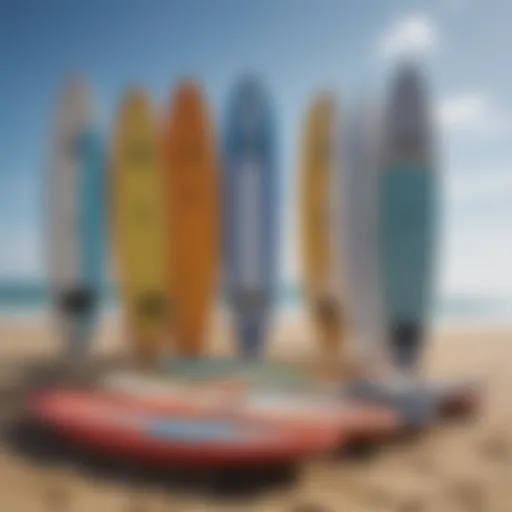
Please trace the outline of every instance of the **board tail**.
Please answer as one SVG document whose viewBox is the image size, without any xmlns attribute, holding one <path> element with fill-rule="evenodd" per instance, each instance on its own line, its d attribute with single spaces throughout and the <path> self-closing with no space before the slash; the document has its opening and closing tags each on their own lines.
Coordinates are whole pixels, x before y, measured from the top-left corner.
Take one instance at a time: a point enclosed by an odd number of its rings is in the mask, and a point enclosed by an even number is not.
<svg viewBox="0 0 512 512">
<path fill-rule="evenodd" d="M 393 354 L 394 359 L 401 370 L 408 372 L 415 372 L 420 357 L 423 344 L 423 330 L 420 324 L 413 322 L 395 322 L 391 327 L 389 337 L 390 348 Z"/>
<path fill-rule="evenodd" d="M 239 344 L 242 359 L 255 359 L 259 357 L 263 348 L 267 324 L 266 319 L 262 319 L 261 317 L 254 318 L 241 318 L 237 323 L 236 327 Z"/>
<path fill-rule="evenodd" d="M 343 320 L 342 309 L 338 302 L 329 297 L 314 304 L 312 308 L 313 312 L 313 317 L 319 339 L 326 352 L 330 355 L 344 345 L 343 326 Z"/>
<path fill-rule="evenodd" d="M 92 289 L 84 287 L 78 287 L 59 294 L 56 299 L 57 307 L 65 319 L 64 325 L 65 325 L 64 339 L 70 356 L 80 356 L 86 353 L 89 346 L 95 324 L 99 300 L 97 295 Z"/>
</svg>

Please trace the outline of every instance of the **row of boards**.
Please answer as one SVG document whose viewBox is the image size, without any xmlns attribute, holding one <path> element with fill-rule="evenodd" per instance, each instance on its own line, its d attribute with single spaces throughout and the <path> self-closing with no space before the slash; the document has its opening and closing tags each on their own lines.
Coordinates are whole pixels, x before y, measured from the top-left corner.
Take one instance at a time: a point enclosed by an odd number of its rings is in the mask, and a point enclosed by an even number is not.
<svg viewBox="0 0 512 512">
<path fill-rule="evenodd" d="M 80 352 L 87 345 L 95 319 L 107 252 L 111 254 L 134 349 L 142 360 L 151 360 L 159 354 L 171 330 L 176 354 L 195 357 L 203 353 L 208 319 L 222 271 L 242 354 L 254 358 L 261 352 L 273 306 L 278 275 L 279 213 L 282 199 L 274 109 L 266 90 L 257 79 L 242 79 L 231 95 L 219 144 L 204 93 L 195 82 L 183 82 L 176 89 L 162 126 L 157 120 L 148 98 L 142 89 L 131 91 L 123 100 L 108 150 L 93 127 L 88 96 L 82 83 L 72 83 L 60 103 L 51 181 L 50 259 L 51 280 L 67 347 Z M 374 161 L 372 119 L 359 112 L 340 137 L 338 110 L 333 97 L 324 94 L 312 103 L 305 124 L 300 173 L 301 254 L 305 295 L 324 347 L 330 349 L 340 345 L 349 316 L 362 328 L 372 323 L 380 295 L 399 363 L 409 366 L 417 361 L 417 348 L 425 319 L 430 286 L 434 186 L 427 114 L 422 81 L 417 70 L 407 65 L 396 74 L 387 106 L 380 155 Z M 340 277 L 346 259 L 352 282 L 342 284 Z M 352 301 L 343 290 L 354 290 Z M 340 167 L 340 146 L 344 164 Z"/>
</svg>

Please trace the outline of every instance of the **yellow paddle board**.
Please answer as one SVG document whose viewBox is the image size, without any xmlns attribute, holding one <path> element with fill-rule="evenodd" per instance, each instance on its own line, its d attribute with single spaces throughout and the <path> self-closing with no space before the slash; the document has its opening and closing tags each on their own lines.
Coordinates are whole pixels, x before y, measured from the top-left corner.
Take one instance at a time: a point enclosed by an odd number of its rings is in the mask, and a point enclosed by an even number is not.
<svg viewBox="0 0 512 512">
<path fill-rule="evenodd" d="M 162 346 L 163 339 L 166 333 L 168 306 L 166 268 L 166 218 L 164 206 L 164 189 L 160 140 L 148 97 L 142 90 L 133 90 L 125 96 L 120 108 L 113 142 L 112 165 L 112 217 L 117 278 L 131 338 L 138 358 L 146 362 L 154 360 Z"/>
<path fill-rule="evenodd" d="M 332 212 L 333 190 L 337 185 L 334 178 L 336 170 L 336 103 L 330 95 L 323 94 L 313 101 L 306 117 L 302 142 L 302 156 L 300 172 L 300 229 L 303 290 L 319 342 L 328 354 L 338 350 L 342 340 L 342 315 L 340 299 L 336 291 L 336 263 L 335 236 L 332 223 Z"/>
<path fill-rule="evenodd" d="M 215 296 L 219 266 L 220 235 L 219 228 L 219 195 L 220 177 L 213 132 L 206 100 L 200 87 L 192 82 L 182 82 L 177 88 L 173 96 L 164 143 L 166 156 L 165 172 L 167 181 L 166 189 L 169 195 L 168 212 L 171 239 L 170 256 L 173 263 L 169 282 L 173 294 L 176 353 L 182 356 L 199 356 L 204 350 L 206 331 Z"/>
</svg>

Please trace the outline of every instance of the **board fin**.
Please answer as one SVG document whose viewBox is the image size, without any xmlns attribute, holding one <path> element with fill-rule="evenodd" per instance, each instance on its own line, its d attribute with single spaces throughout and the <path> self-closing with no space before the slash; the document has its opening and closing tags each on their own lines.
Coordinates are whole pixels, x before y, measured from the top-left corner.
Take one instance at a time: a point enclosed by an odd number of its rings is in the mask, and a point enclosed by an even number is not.
<svg viewBox="0 0 512 512">
<path fill-rule="evenodd" d="M 154 155 L 151 147 L 147 144 L 140 144 L 135 146 L 128 151 L 126 156 L 131 165 L 138 170 L 143 169 L 148 169 L 146 168 L 151 165 L 154 159 Z"/>
<path fill-rule="evenodd" d="M 327 348 L 337 349 L 340 345 L 343 328 L 343 314 L 342 309 L 338 301 L 331 297 L 326 296 L 314 302 L 312 309 L 314 320 L 323 343 Z"/>
<path fill-rule="evenodd" d="M 80 288 L 69 289 L 58 294 L 57 298 L 57 302 L 59 309 L 68 314 L 78 315 L 90 312 L 94 307 L 97 301 L 97 294 L 91 288 L 83 287 L 78 287 Z"/>
<path fill-rule="evenodd" d="M 409 371 L 414 368 L 419 357 L 419 352 L 421 348 L 422 328 L 417 322 L 409 321 L 397 321 L 391 325 L 390 339 L 391 347 L 397 363 L 399 367 Z"/>
<path fill-rule="evenodd" d="M 236 309 L 241 310 L 248 312 L 253 311 L 257 312 L 262 310 L 268 302 L 268 298 L 266 293 L 262 290 L 242 290 L 235 293 L 233 298 Z"/>
<path fill-rule="evenodd" d="M 162 294 L 158 293 L 149 293 L 140 297 L 137 303 L 137 312 L 145 318 L 153 318 L 151 319 L 159 318 L 163 316 L 167 313 L 167 306 L 166 301 Z"/>
</svg>

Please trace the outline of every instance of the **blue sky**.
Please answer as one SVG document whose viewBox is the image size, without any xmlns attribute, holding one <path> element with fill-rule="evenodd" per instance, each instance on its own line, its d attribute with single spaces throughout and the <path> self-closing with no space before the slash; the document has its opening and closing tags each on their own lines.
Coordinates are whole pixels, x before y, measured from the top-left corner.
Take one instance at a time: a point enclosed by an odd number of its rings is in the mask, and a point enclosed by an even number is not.
<svg viewBox="0 0 512 512">
<path fill-rule="evenodd" d="M 58 90 L 68 73 L 79 69 L 93 85 L 101 125 L 107 134 L 120 95 L 128 84 L 146 85 L 158 105 L 165 108 L 173 84 L 182 76 L 194 76 L 204 83 L 218 118 L 232 84 L 242 71 L 256 71 L 263 77 L 273 96 L 280 127 L 280 159 L 287 196 L 292 198 L 300 125 L 310 94 L 321 88 L 332 88 L 345 106 L 363 89 L 371 93 L 379 93 L 396 59 L 405 52 L 413 52 L 423 61 L 429 75 L 440 135 L 440 168 L 444 185 L 443 238 L 439 289 L 444 294 L 512 296 L 512 170 L 512 68 L 510 60 L 512 3 L 507 0 L 431 0 L 426 2 L 382 0 L 179 0 L 175 1 L 135 0 L 48 0 L 44 2 L 4 0 L 0 8 L 0 141 L 0 278 L 40 277 L 43 273 L 41 218 L 42 187 L 48 152 L 48 128 Z M 293 205 L 288 204 L 284 218 L 286 234 L 283 261 L 283 275 L 293 278 L 297 273 Z"/>
</svg>

